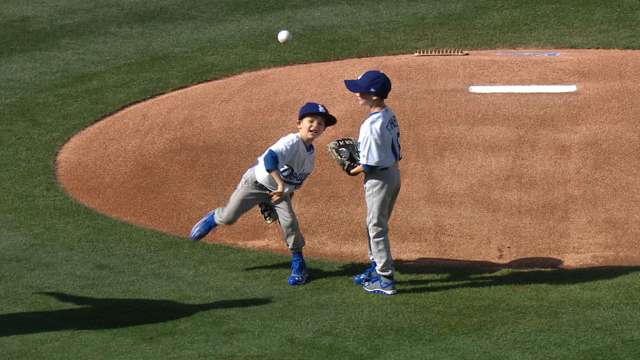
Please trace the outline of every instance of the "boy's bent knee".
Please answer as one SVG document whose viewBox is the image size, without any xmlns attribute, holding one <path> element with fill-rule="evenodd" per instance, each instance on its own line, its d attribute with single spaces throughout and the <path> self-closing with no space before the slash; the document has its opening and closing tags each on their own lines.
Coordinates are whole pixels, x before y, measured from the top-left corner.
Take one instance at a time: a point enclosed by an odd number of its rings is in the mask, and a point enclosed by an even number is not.
<svg viewBox="0 0 640 360">
<path fill-rule="evenodd" d="M 220 209 L 219 209 L 215 211 L 215 219 L 217 224 L 222 225 L 231 225 L 235 223 L 238 219 L 237 217 L 233 218 L 234 217 L 225 216 L 225 212 Z"/>
</svg>

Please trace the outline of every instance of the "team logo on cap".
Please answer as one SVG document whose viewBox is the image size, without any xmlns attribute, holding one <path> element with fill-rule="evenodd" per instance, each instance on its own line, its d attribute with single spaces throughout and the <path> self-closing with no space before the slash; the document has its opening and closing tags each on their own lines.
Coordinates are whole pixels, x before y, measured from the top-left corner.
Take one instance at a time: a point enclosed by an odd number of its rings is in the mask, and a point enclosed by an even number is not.
<svg viewBox="0 0 640 360">
<path fill-rule="evenodd" d="M 318 111 L 322 113 L 326 113 L 326 109 L 320 104 L 318 104 Z"/>
</svg>

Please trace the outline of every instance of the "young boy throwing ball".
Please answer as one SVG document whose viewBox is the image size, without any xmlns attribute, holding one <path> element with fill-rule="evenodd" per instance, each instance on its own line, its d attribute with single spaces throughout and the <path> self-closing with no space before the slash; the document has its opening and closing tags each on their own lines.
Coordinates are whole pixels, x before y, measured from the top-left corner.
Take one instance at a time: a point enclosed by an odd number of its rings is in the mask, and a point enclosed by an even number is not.
<svg viewBox="0 0 640 360">
<path fill-rule="evenodd" d="M 359 133 L 358 146 L 360 157 L 360 165 L 349 171 L 349 175 L 355 176 L 364 173 L 364 186 L 367 211 L 368 254 L 372 264 L 364 272 L 355 276 L 353 281 L 358 285 L 362 285 L 366 292 L 390 295 L 395 294 L 394 267 L 388 235 L 388 223 L 400 189 L 400 174 L 397 162 L 401 159 L 398 124 L 395 113 L 384 103 L 391 89 L 391 80 L 381 71 L 374 70 L 365 72 L 357 79 L 344 81 L 348 90 L 357 94 L 358 103 L 368 109 L 368 117 L 362 122 Z"/>
<path fill-rule="evenodd" d="M 190 239 L 196 241 L 200 240 L 219 225 L 230 225 L 237 221 L 239 217 L 260 203 L 271 202 L 276 211 L 286 245 L 292 253 L 291 274 L 288 278 L 289 285 L 303 285 L 307 280 L 308 274 L 302 252 L 305 242 L 292 207 L 291 198 L 293 192 L 301 187 L 303 183 L 313 170 L 315 161 L 315 150 L 312 143 L 324 132 L 325 128 L 336 124 L 336 118 L 321 104 L 310 102 L 305 104 L 299 109 L 297 125 L 298 132 L 284 136 L 266 150 L 258 159 L 257 163 L 246 171 L 225 207 L 217 208 L 206 214 L 191 230 Z"/>
</svg>

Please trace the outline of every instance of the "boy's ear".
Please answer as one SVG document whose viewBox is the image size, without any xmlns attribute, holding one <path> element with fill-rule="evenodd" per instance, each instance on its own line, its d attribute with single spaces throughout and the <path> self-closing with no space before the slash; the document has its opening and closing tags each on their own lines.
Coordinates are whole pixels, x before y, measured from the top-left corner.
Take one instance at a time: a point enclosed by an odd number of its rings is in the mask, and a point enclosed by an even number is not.
<svg viewBox="0 0 640 360">
<path fill-rule="evenodd" d="M 375 95 L 373 95 L 372 98 L 373 101 L 381 103 L 385 101 L 385 98 Z"/>
</svg>

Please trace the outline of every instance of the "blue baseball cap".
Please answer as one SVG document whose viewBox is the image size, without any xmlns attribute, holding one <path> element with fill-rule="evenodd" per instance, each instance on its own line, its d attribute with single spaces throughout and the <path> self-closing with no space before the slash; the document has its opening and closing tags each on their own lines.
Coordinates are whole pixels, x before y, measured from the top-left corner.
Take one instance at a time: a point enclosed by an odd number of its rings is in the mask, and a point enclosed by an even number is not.
<svg viewBox="0 0 640 360">
<path fill-rule="evenodd" d="M 365 93 L 374 95 L 386 99 L 391 89 L 391 81 L 383 72 L 376 70 L 372 70 L 364 73 L 355 80 L 344 80 L 346 86 L 349 91 L 356 93 Z"/>
<path fill-rule="evenodd" d="M 337 120 L 333 115 L 331 115 L 325 106 L 321 104 L 312 102 L 307 102 L 300 108 L 298 120 L 302 120 L 305 116 L 310 115 L 317 115 L 321 117 L 325 120 L 325 128 L 336 124 Z"/>
</svg>

